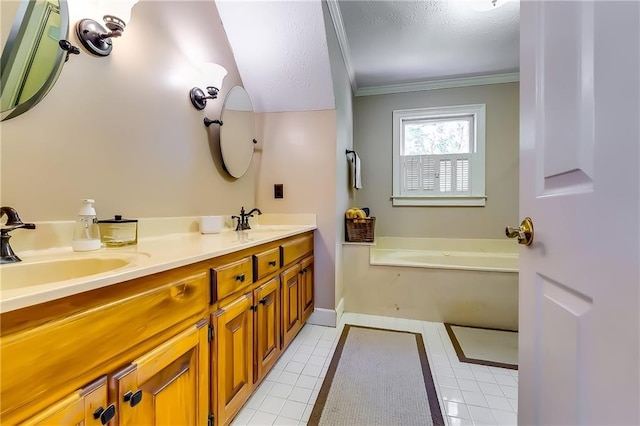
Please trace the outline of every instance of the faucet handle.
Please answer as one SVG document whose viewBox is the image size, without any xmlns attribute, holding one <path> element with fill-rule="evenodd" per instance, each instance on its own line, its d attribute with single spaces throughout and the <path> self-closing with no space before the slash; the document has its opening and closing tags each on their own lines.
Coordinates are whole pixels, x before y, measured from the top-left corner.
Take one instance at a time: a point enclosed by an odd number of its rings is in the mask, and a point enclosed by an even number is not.
<svg viewBox="0 0 640 426">
<path fill-rule="evenodd" d="M 15 229 L 22 228 L 31 229 L 35 229 L 36 225 L 32 223 L 24 223 L 20 218 L 17 211 L 13 208 L 8 206 L 0 207 L 0 217 L 6 214 L 7 218 L 6 223 L 2 227 L 2 233 L 5 234 Z"/>
<path fill-rule="evenodd" d="M 10 226 L 4 226 L 1 231 L 8 231 L 6 232 L 12 231 L 12 230 L 21 228 L 28 229 L 36 229 L 36 225 L 32 223 L 23 223 L 19 224 L 15 224 Z"/>
</svg>

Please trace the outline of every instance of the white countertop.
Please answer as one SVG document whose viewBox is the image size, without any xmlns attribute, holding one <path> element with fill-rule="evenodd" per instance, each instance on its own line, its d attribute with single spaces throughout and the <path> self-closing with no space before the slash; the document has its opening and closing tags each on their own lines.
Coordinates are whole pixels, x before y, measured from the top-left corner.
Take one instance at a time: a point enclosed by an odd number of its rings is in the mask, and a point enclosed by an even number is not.
<svg viewBox="0 0 640 426">
<path fill-rule="evenodd" d="M 24 251 L 16 253 L 21 257 L 22 263 L 0 265 L 0 281 L 6 268 L 19 267 L 24 264 L 83 258 L 124 258 L 131 262 L 125 266 L 103 273 L 61 281 L 23 287 L 6 283 L 8 287 L 18 287 L 0 291 L 0 313 L 6 312 L 130 280 L 180 267 L 313 230 L 317 228 L 316 225 L 265 225 L 246 231 L 234 231 L 226 229 L 218 234 L 202 234 L 195 232 L 178 233 L 139 239 L 138 245 L 118 248 L 105 248 L 90 252 L 73 252 L 69 247 Z M 3 289 L 6 284 L 0 283 Z"/>
</svg>

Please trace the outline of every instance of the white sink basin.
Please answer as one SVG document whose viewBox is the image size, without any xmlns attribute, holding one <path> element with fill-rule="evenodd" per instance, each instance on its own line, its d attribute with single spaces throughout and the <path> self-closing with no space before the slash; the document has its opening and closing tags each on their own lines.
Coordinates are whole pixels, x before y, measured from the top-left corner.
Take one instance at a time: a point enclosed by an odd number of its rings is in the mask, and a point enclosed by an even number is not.
<svg viewBox="0 0 640 426">
<path fill-rule="evenodd" d="M 54 282 L 90 276 L 122 268 L 132 263 L 136 258 L 132 256 L 125 257 L 87 257 L 71 259 L 64 259 L 30 262 L 23 262 L 1 265 L 0 270 L 0 290 L 8 290 L 39 285 Z"/>
</svg>

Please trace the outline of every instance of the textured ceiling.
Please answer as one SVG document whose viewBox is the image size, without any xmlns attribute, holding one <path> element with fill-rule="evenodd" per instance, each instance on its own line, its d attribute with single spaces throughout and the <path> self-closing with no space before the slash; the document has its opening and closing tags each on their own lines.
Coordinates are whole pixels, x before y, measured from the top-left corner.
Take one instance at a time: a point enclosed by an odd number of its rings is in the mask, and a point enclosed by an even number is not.
<svg viewBox="0 0 640 426">
<path fill-rule="evenodd" d="M 517 72 L 519 65 L 519 1 L 512 0 L 490 12 L 477 12 L 468 1 L 452 0 L 344 1 L 338 3 L 348 44 L 351 65 L 355 74 L 355 84 L 358 88 L 422 82 L 441 79 Z M 477 3 L 491 0 L 474 0 Z"/>
<path fill-rule="evenodd" d="M 297 1 L 248 1 L 216 0 L 216 4 L 230 44 L 245 88 L 252 99 L 254 110 L 261 112 L 295 111 L 331 109 L 335 107 L 331 74 L 323 16 L 321 0 Z"/>
</svg>

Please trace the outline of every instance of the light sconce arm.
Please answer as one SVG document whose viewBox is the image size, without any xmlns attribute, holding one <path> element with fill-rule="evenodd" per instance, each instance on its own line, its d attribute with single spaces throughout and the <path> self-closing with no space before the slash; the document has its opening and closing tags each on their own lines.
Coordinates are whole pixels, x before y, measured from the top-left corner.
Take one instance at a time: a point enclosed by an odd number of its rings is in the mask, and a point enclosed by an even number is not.
<svg viewBox="0 0 640 426">
<path fill-rule="evenodd" d="M 198 87 L 193 87 L 189 93 L 191 102 L 196 109 L 201 110 L 205 108 L 208 99 L 216 99 L 224 79 L 227 74 L 226 69 L 220 65 L 213 63 L 207 63 L 202 65 L 202 75 L 203 81 L 207 82 L 206 89 L 206 93 Z"/>
<path fill-rule="evenodd" d="M 106 28 L 96 21 L 88 18 L 80 20 L 76 26 L 76 33 L 83 46 L 90 52 L 99 56 L 107 56 L 111 53 L 112 47 L 112 38 L 121 37 L 131 17 L 131 10 L 138 0 L 119 0 L 115 1 L 103 1 L 113 14 L 105 14 L 103 18 Z"/>
<path fill-rule="evenodd" d="M 206 88 L 208 95 L 207 97 L 203 90 L 197 87 L 193 87 L 190 92 L 190 98 L 193 105 L 196 109 L 201 110 L 205 107 L 208 99 L 216 99 L 219 91 L 219 89 L 213 86 L 207 86 Z"/>
</svg>

